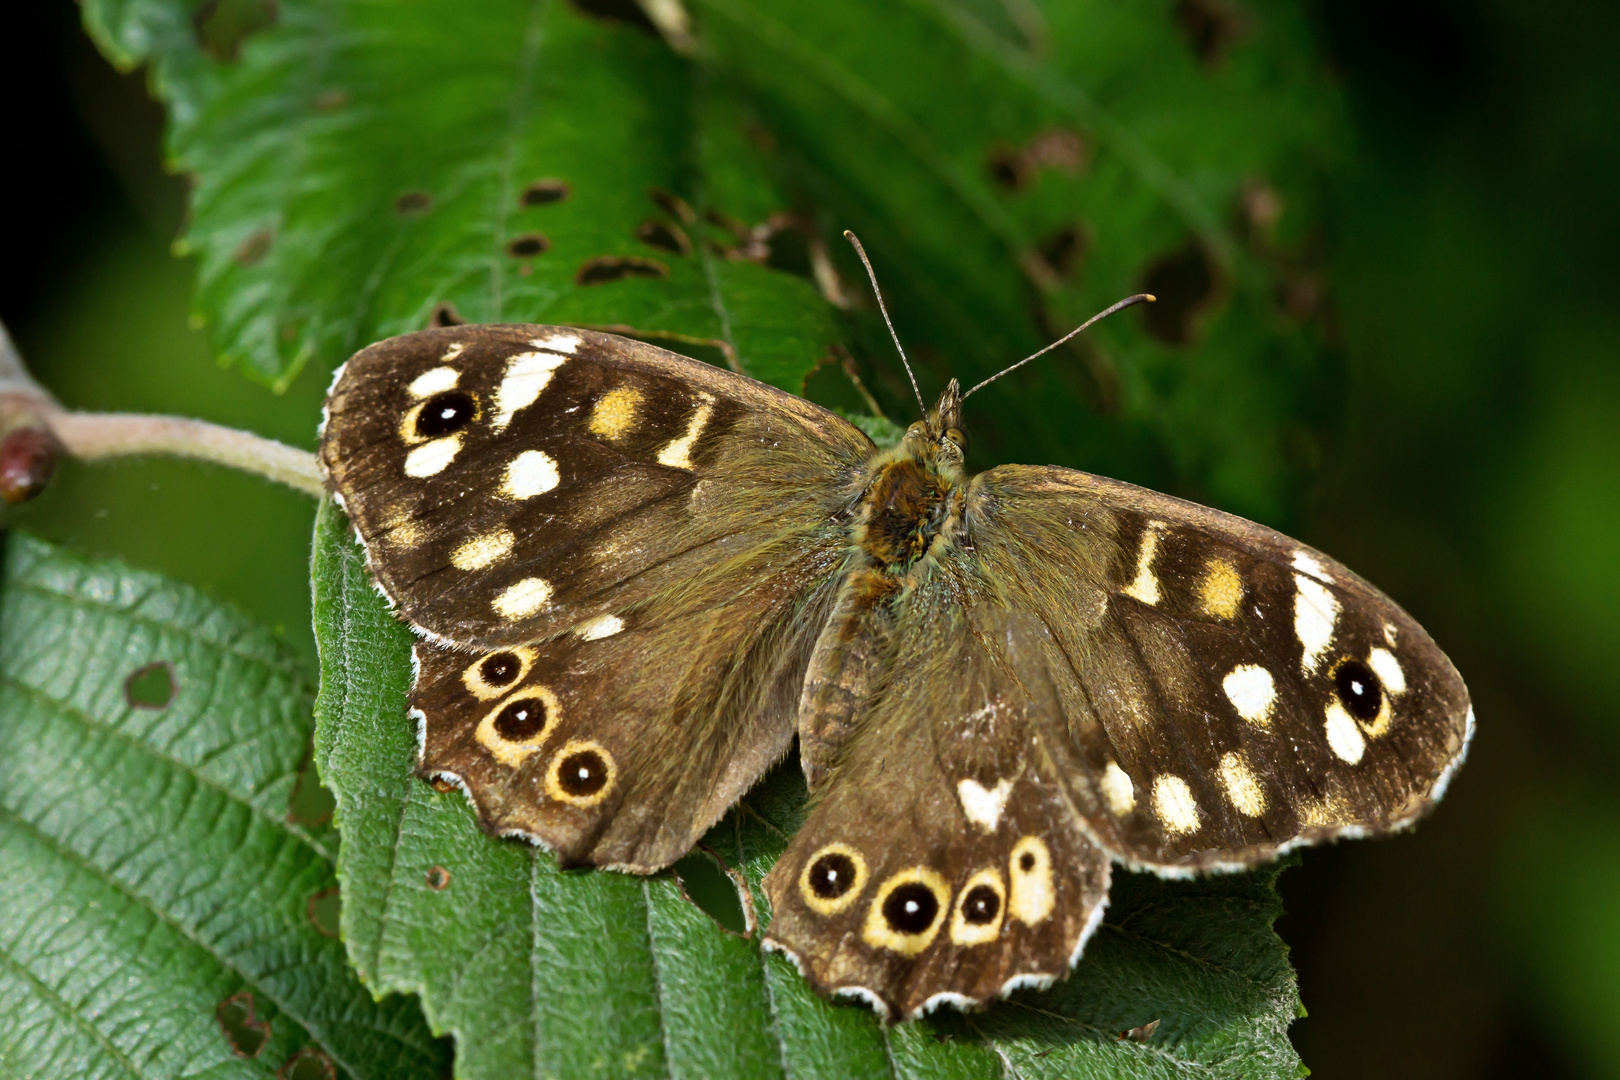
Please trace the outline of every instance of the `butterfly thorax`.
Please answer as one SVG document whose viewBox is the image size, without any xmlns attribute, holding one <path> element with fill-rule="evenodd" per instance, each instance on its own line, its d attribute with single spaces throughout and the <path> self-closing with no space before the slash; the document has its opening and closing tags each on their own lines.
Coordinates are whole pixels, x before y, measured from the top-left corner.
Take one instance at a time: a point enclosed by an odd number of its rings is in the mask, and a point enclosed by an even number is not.
<svg viewBox="0 0 1620 1080">
<path fill-rule="evenodd" d="M 868 481 L 861 497 L 854 538 L 858 547 L 875 565 L 892 574 L 905 575 L 929 556 L 938 556 L 959 528 L 968 479 L 962 465 L 966 439 L 959 427 L 960 399 L 958 384 L 953 379 L 936 408 L 926 419 L 913 424 L 896 447 L 873 458 L 868 468 Z"/>
</svg>

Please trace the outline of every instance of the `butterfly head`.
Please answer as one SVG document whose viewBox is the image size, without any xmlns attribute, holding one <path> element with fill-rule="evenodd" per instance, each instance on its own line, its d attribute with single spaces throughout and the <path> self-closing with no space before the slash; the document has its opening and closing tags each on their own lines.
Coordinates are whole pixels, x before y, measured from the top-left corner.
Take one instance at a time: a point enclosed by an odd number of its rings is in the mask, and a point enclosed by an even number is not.
<svg viewBox="0 0 1620 1080">
<path fill-rule="evenodd" d="M 905 434 L 905 444 L 913 456 L 936 461 L 940 466 L 960 469 L 967 445 L 967 436 L 961 425 L 962 397 L 958 380 L 951 379 L 936 408 L 928 413 L 927 417 L 912 424 Z"/>
</svg>

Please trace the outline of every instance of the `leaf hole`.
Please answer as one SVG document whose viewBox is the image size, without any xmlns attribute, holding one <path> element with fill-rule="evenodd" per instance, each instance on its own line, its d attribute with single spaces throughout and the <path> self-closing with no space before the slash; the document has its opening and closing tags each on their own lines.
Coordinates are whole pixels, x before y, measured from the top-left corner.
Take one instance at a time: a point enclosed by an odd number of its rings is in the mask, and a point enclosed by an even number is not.
<svg viewBox="0 0 1620 1080">
<path fill-rule="evenodd" d="M 141 667 L 127 677 L 124 686 L 126 702 L 132 707 L 159 710 L 167 707 L 174 697 L 176 687 L 171 667 L 167 662 L 158 661 Z"/>
<path fill-rule="evenodd" d="M 396 198 L 394 205 L 395 212 L 402 216 L 410 216 L 419 215 L 426 212 L 432 205 L 431 195 L 421 191 L 407 191 Z"/>
<path fill-rule="evenodd" d="M 276 1080 L 336 1080 L 336 1070 L 333 1062 L 325 1053 L 313 1048 L 306 1048 L 299 1051 L 286 1061 L 276 1073 Z"/>
<path fill-rule="evenodd" d="M 678 225 L 649 218 L 637 228 L 636 235 L 639 240 L 650 246 L 676 255 L 685 256 L 691 253 L 692 247 L 691 242 L 684 230 Z"/>
<path fill-rule="evenodd" d="M 742 899 L 745 884 L 708 848 L 701 845 L 675 864 L 674 871 L 684 896 L 707 915 L 723 930 L 743 936 L 752 934 L 752 921 Z M 750 897 L 747 908 L 753 907 Z"/>
<path fill-rule="evenodd" d="M 1182 248 L 1161 257 L 1149 267 L 1142 279 L 1142 290 L 1157 296 L 1157 303 L 1142 305 L 1144 326 L 1153 337 L 1168 344 L 1185 345 L 1193 339 L 1200 319 L 1212 304 L 1217 292 L 1217 276 L 1204 250 L 1196 243 L 1190 243 Z"/>
<path fill-rule="evenodd" d="M 603 21 L 623 23 L 633 26 L 653 36 L 658 36 L 657 28 L 636 0 L 572 0 L 572 5 L 583 14 Z"/>
<path fill-rule="evenodd" d="M 207 0 L 193 13 L 192 26 L 195 39 L 204 52 L 217 61 L 232 62 L 239 57 L 242 44 L 251 35 L 275 24 L 279 14 L 275 0 Z"/>
<path fill-rule="evenodd" d="M 216 1009 L 216 1018 L 223 1035 L 235 1055 L 244 1058 L 254 1058 L 260 1053 L 269 1040 L 271 1033 L 270 1022 L 256 1018 L 254 1000 L 251 991 L 242 991 L 224 1000 Z"/>
<path fill-rule="evenodd" d="M 507 246 L 507 253 L 515 258 L 528 258 L 540 255 L 550 248 L 550 242 L 544 235 L 537 233 L 528 233 L 512 239 Z"/>
<path fill-rule="evenodd" d="M 441 891 L 448 887 L 451 881 L 451 872 L 443 866 L 436 865 L 429 868 L 425 874 L 425 882 L 428 888 L 434 891 Z"/>
<path fill-rule="evenodd" d="M 526 208 L 536 207 L 566 200 L 571 196 L 571 187 L 567 182 L 559 179 L 539 179 L 528 185 L 520 195 L 520 205 Z"/>
<path fill-rule="evenodd" d="M 58 455 L 58 448 L 55 440 L 47 430 L 35 427 L 23 427 L 8 432 L 0 442 L 0 495 L 7 503 L 18 504 L 36 497 L 48 483 L 53 474 Z"/>
<path fill-rule="evenodd" d="M 1088 170 L 1090 161 L 1090 148 L 1085 138 L 1077 132 L 1068 129 L 1054 128 L 1036 134 L 1026 144 L 1025 153 L 1029 160 L 1038 167 L 1055 169 L 1074 176 L 1082 175 Z"/>
<path fill-rule="evenodd" d="M 1026 261 L 1025 270 L 1036 283 L 1043 288 L 1055 288 L 1072 279 L 1088 247 L 1088 236 L 1079 224 L 1072 224 L 1055 230 L 1039 241 L 1032 258 Z"/>
<path fill-rule="evenodd" d="M 239 266 L 248 267 L 258 264 L 269 252 L 273 244 L 274 232 L 268 228 L 261 228 L 251 234 L 238 245 L 231 259 Z"/>
<path fill-rule="evenodd" d="M 1035 163 L 1025 151 L 1010 146 L 1003 142 L 997 142 L 991 146 L 986 156 L 985 167 L 992 183 L 1008 192 L 1018 192 L 1027 189 L 1035 178 Z"/>
<path fill-rule="evenodd" d="M 1174 12 L 1176 23 L 1201 63 L 1207 68 L 1219 67 L 1236 41 L 1241 37 L 1246 27 L 1245 13 L 1231 0 L 1181 0 Z"/>
<path fill-rule="evenodd" d="M 665 189 L 656 187 L 649 190 L 649 197 L 658 207 L 676 218 L 684 225 L 691 226 L 697 223 L 697 216 L 689 204 L 679 196 Z"/>
<path fill-rule="evenodd" d="M 311 895 L 306 904 L 306 918 L 317 931 L 327 937 L 336 938 L 340 935 L 341 919 L 341 896 L 339 887 L 334 886 Z"/>
<path fill-rule="evenodd" d="M 586 260 L 575 275 L 576 284 L 583 286 L 595 286 L 631 277 L 646 277 L 657 278 L 668 277 L 669 268 L 656 260 L 633 256 L 599 256 Z"/>
<path fill-rule="evenodd" d="M 429 328 L 441 328 L 451 326 L 465 325 L 466 321 L 460 314 L 454 304 L 448 301 L 436 304 L 429 319 Z"/>
<path fill-rule="evenodd" d="M 307 827 L 318 826 L 329 822 L 335 809 L 335 798 L 321 783 L 313 761 L 313 746 L 306 748 L 303 764 L 296 776 L 292 791 L 289 796 L 286 817 L 287 823 Z"/>
</svg>

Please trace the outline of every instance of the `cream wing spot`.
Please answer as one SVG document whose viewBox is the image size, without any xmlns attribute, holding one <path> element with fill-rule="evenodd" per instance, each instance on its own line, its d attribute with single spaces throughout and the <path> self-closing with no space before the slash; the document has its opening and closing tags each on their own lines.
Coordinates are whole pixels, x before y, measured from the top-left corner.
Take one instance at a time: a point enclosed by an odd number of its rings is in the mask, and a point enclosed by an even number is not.
<svg viewBox="0 0 1620 1080">
<path fill-rule="evenodd" d="M 407 388 L 408 393 L 414 398 L 425 398 L 453 388 L 457 385 L 460 373 L 454 368 L 442 366 L 427 371 L 416 377 Z"/>
<path fill-rule="evenodd" d="M 450 561 L 455 568 L 465 571 L 473 571 L 485 568 L 500 561 L 512 551 L 515 539 L 511 531 L 502 527 L 472 538 L 458 546 L 451 554 Z"/>
<path fill-rule="evenodd" d="M 1153 789 L 1153 802 L 1155 814 L 1166 829 L 1172 833 L 1183 834 L 1195 832 L 1199 827 L 1201 815 L 1192 791 L 1185 780 L 1172 774 L 1163 774 L 1155 779 Z"/>
<path fill-rule="evenodd" d="M 530 340 L 530 344 L 536 348 L 571 355 L 575 353 L 582 339 L 578 334 L 554 334 L 549 336 Z"/>
<path fill-rule="evenodd" d="M 591 433 L 616 442 L 634 432 L 639 419 L 645 396 L 640 389 L 627 385 L 614 388 L 601 396 L 593 407 L 588 426 Z"/>
<path fill-rule="evenodd" d="M 1295 570 L 1311 577 L 1324 584 L 1333 584 L 1334 580 L 1324 565 L 1314 554 L 1301 550 L 1295 553 L 1292 559 L 1292 565 Z"/>
<path fill-rule="evenodd" d="M 891 875 L 879 888 L 868 909 L 861 936 L 868 945 L 899 953 L 904 956 L 915 956 L 931 945 L 950 908 L 951 889 L 939 874 L 926 866 L 914 866 Z"/>
<path fill-rule="evenodd" d="M 449 364 L 459 357 L 466 348 L 466 344 L 458 342 L 450 345 L 440 359 L 441 364 Z"/>
<path fill-rule="evenodd" d="M 707 392 L 699 391 L 699 404 L 692 416 L 684 433 L 663 447 L 659 452 L 656 459 L 661 465 L 688 470 L 693 469 L 691 453 L 714 411 L 716 398 Z"/>
<path fill-rule="evenodd" d="M 1315 580 L 1302 574 L 1295 574 L 1296 588 L 1294 629 L 1302 648 L 1301 665 L 1306 674 L 1314 673 L 1332 642 L 1340 608 L 1339 602 L 1332 592 Z"/>
<path fill-rule="evenodd" d="M 458 433 L 423 443 L 413 448 L 406 456 L 403 469 L 406 475 L 413 478 L 424 479 L 441 473 L 454 459 L 462 447 L 462 435 Z"/>
<path fill-rule="evenodd" d="M 1264 791 L 1255 778 L 1241 752 L 1233 751 L 1222 755 L 1219 770 L 1220 777 L 1228 798 L 1234 808 L 1246 816 L 1257 817 L 1264 813 L 1266 806 L 1266 797 Z"/>
<path fill-rule="evenodd" d="M 501 488 L 502 494 L 508 498 L 518 500 L 527 499 L 550 491 L 557 487 L 560 481 L 560 474 L 556 461 L 543 451 L 537 450 L 528 450 L 517 454 L 507 466 Z"/>
<path fill-rule="evenodd" d="M 539 576 L 522 579 L 503 590 L 492 602 L 493 609 L 501 616 L 514 619 L 530 616 L 548 605 L 553 589 L 549 582 Z"/>
<path fill-rule="evenodd" d="M 857 900 L 868 878 L 867 862 L 859 851 L 848 844 L 832 842 L 817 850 L 806 863 L 799 877 L 800 896 L 811 910 L 824 916 L 834 915 L 846 909 Z"/>
<path fill-rule="evenodd" d="M 1276 697 L 1274 681 L 1269 671 L 1257 665 L 1237 665 L 1222 680 L 1222 688 L 1234 708 L 1243 719 L 1254 725 L 1263 729 L 1269 728 Z"/>
<path fill-rule="evenodd" d="M 986 832 L 994 831 L 1004 810 L 1012 788 L 1012 780 L 1002 779 L 993 788 L 987 789 L 972 778 L 960 780 L 958 787 L 958 795 L 964 814 L 970 822 Z"/>
<path fill-rule="evenodd" d="M 1102 790 L 1112 812 L 1117 816 L 1123 816 L 1131 812 L 1135 805 L 1134 785 L 1129 776 L 1116 762 L 1109 761 L 1101 780 Z"/>
<path fill-rule="evenodd" d="M 1199 588 L 1199 600 L 1202 611 L 1208 616 L 1229 621 L 1236 616 L 1242 603 L 1244 588 L 1241 576 L 1230 561 L 1220 558 L 1211 558 L 1208 563 Z"/>
<path fill-rule="evenodd" d="M 1358 764 L 1364 754 L 1366 745 L 1365 738 L 1355 720 L 1337 700 L 1332 700 L 1326 707 L 1324 728 L 1329 747 L 1338 758 L 1350 764 Z"/>
<path fill-rule="evenodd" d="M 583 641 L 593 641 L 611 637 L 621 632 L 625 625 L 622 619 L 616 615 L 606 614 L 583 622 L 574 628 L 573 633 Z"/>
<path fill-rule="evenodd" d="M 1374 647 L 1368 656 L 1368 665 L 1382 683 L 1385 690 L 1392 696 L 1400 696 L 1406 691 L 1407 685 L 1404 672 L 1398 660 L 1390 650 Z"/>
<path fill-rule="evenodd" d="M 1134 579 L 1120 592 L 1148 605 L 1157 605 L 1160 599 L 1159 583 L 1151 568 L 1157 550 L 1160 534 L 1165 527 L 1164 522 L 1150 521 L 1143 532 Z"/>
<path fill-rule="evenodd" d="M 531 352 L 514 355 L 508 360 L 505 372 L 493 398 L 496 412 L 491 425 L 496 432 L 504 431 L 517 412 L 533 403 L 549 383 L 555 371 L 566 362 L 567 358 L 550 352 Z"/>
<path fill-rule="evenodd" d="M 1008 903 L 1009 915 L 1027 925 L 1038 924 L 1050 915 L 1055 905 L 1055 895 L 1050 852 L 1045 842 L 1035 835 L 1023 836 L 1015 845 L 1009 858 L 1010 893 Z"/>
<path fill-rule="evenodd" d="M 1000 874 L 992 867 L 977 872 L 970 877 L 959 893 L 952 917 L 950 933 L 951 942 L 958 945 L 969 946 L 993 942 L 999 937 L 1006 909 L 1006 889 Z"/>
</svg>

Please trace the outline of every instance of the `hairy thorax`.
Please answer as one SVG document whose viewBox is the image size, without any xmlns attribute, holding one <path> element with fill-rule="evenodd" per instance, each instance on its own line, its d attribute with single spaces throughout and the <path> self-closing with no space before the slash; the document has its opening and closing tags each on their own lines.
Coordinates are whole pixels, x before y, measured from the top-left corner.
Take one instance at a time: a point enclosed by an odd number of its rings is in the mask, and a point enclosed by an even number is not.
<svg viewBox="0 0 1620 1080">
<path fill-rule="evenodd" d="M 965 488 L 954 476 L 942 475 L 924 455 L 904 454 L 878 465 L 864 495 L 855 535 L 857 545 L 878 568 L 896 576 L 909 575 L 913 569 L 931 557 L 937 558 L 959 528 Z"/>
</svg>

